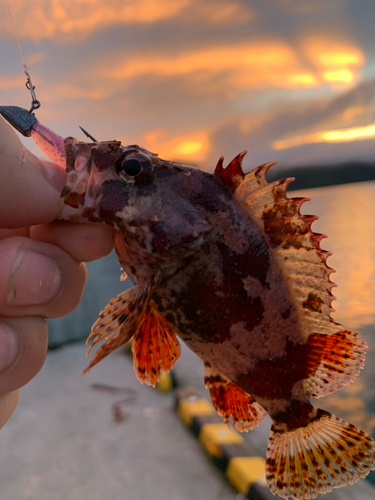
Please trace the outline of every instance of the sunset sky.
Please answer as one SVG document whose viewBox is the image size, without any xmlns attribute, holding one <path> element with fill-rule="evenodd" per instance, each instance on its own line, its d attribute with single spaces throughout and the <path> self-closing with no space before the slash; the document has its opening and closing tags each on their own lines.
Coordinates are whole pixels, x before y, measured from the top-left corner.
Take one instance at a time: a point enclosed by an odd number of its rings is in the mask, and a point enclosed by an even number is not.
<svg viewBox="0 0 375 500">
<path fill-rule="evenodd" d="M 222 154 L 229 160 L 245 148 L 250 152 L 243 163 L 247 169 L 268 161 L 277 161 L 282 165 L 300 165 L 346 161 L 352 159 L 375 160 L 375 1 L 370 0 L 8 0 L 25 59 L 42 106 L 35 114 L 41 122 L 63 136 L 73 135 L 83 140 L 79 124 L 99 140 L 117 139 L 129 144 L 137 143 L 165 158 L 193 164 L 210 171 Z M 0 4 L 0 102 L 4 105 L 30 106 L 30 96 L 24 85 L 25 77 L 7 5 L 4 0 Z M 24 142 L 36 153 L 30 139 Z"/>
</svg>

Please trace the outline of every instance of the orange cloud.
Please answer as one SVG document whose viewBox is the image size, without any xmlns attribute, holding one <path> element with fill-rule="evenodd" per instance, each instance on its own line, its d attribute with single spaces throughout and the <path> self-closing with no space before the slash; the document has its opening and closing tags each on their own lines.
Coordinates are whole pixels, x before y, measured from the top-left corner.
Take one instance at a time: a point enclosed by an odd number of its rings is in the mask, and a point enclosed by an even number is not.
<svg viewBox="0 0 375 500">
<path fill-rule="evenodd" d="M 37 40 L 52 38 L 57 38 L 63 34 L 84 38 L 94 31 L 116 24 L 145 24 L 172 17 L 177 14 L 188 4 L 189 0 L 126 0 L 113 0 L 106 2 L 99 0 L 32 0 L 12 0 L 11 5 L 11 11 L 17 31 L 19 37 Z M 14 36 L 8 16 L 2 16 L 0 28 Z"/>
<path fill-rule="evenodd" d="M 60 94 L 63 98 L 67 97 L 71 99 L 79 99 L 100 100 L 106 98 L 107 94 L 105 90 L 95 89 L 89 90 L 91 89 L 86 89 L 77 87 L 67 84 L 63 84 L 56 87 L 54 91 L 55 95 L 59 95 Z"/>
<path fill-rule="evenodd" d="M 21 73 L 20 75 L 10 76 L 0 76 L 0 90 L 5 91 L 22 88 L 22 86 L 24 86 L 26 81 L 26 77 Z"/>
<path fill-rule="evenodd" d="M 367 113 L 373 109 L 369 109 L 369 106 L 363 106 L 357 105 L 359 106 L 352 106 L 346 109 L 342 114 L 342 119 L 346 120 L 350 120 L 359 116 L 367 114 Z"/>
<path fill-rule="evenodd" d="M 318 83 L 314 74 L 300 64 L 293 49 L 283 42 L 270 40 L 227 46 L 229 45 L 204 48 L 173 55 L 159 55 L 151 54 L 143 57 L 131 58 L 127 55 L 124 64 L 111 65 L 106 72 L 112 79 L 129 80 L 148 74 L 155 74 L 165 76 L 174 76 L 195 75 L 196 87 L 207 85 L 207 91 L 211 90 L 207 78 L 218 76 L 222 84 L 229 88 L 241 88 L 271 86 L 289 88 L 314 86 Z"/>
<path fill-rule="evenodd" d="M 255 13 L 249 6 L 245 6 L 243 3 L 230 0 L 214 0 L 210 1 L 194 0 L 189 0 L 188 6 L 182 11 L 183 21 L 203 21 L 210 24 L 218 24 L 231 23 L 232 26 L 240 25 L 255 17 Z"/>
<path fill-rule="evenodd" d="M 359 69 L 364 63 L 364 55 L 355 45 L 332 38 L 309 37 L 302 41 L 302 51 L 308 59 L 308 66 L 288 43 L 280 40 L 258 40 L 248 43 L 209 47 L 176 54 L 151 54 L 131 59 L 127 53 L 124 63 L 113 64 L 106 72 L 114 80 L 131 80 L 147 74 L 154 74 L 164 76 L 194 76 L 195 88 L 206 87 L 207 91 L 214 92 L 213 86 L 220 85 L 229 89 L 258 87 L 300 88 L 318 87 L 327 82 L 331 84 L 351 84 L 357 79 Z M 311 62 L 316 67 L 315 71 L 311 69 Z"/>
<path fill-rule="evenodd" d="M 345 84 L 350 84 L 356 79 L 359 68 L 363 66 L 364 62 L 364 56 L 362 52 L 354 43 L 347 40 L 340 40 L 330 37 L 308 37 L 302 41 L 303 50 L 307 57 L 317 68 L 321 74 L 322 79 L 330 83 Z"/>
<path fill-rule="evenodd" d="M 44 39 L 60 39 L 62 35 L 75 40 L 89 36 L 92 32 L 115 25 L 124 24 L 149 24 L 180 15 L 184 10 L 184 19 L 203 19 L 209 23 L 222 23 L 229 22 L 242 23 L 253 16 L 252 10 L 239 3 L 228 0 L 219 0 L 204 4 L 197 0 L 113 0 L 105 2 L 101 0 L 32 0 L 11 0 L 11 11 L 19 38 L 30 38 L 36 41 Z M 0 30 L 14 36 L 8 14 L 3 6 L 3 13 L 0 17 Z"/>
<path fill-rule="evenodd" d="M 205 160 L 209 147 L 208 131 L 202 131 L 197 133 L 189 134 L 189 133 L 173 137 L 169 132 L 159 129 L 155 129 L 144 134 L 144 139 L 141 144 L 148 149 L 158 154 L 162 159 L 196 163 L 200 163 Z"/>
<path fill-rule="evenodd" d="M 272 145 L 274 150 L 280 150 L 294 147 L 305 144 L 325 142 L 347 142 L 361 140 L 371 139 L 375 137 L 375 123 L 369 125 L 360 127 L 354 127 L 346 129 L 330 130 L 312 133 L 290 138 L 275 141 Z"/>
</svg>

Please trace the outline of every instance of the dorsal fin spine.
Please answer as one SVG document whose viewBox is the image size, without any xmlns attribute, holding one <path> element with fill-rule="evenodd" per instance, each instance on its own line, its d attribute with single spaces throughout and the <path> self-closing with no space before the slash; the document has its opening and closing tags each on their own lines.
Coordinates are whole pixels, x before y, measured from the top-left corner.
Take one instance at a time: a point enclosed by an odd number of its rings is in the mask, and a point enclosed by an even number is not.
<svg viewBox="0 0 375 500">
<path fill-rule="evenodd" d="M 218 175 L 221 176 L 224 169 L 223 166 L 224 156 L 221 156 L 219 159 L 214 171 L 214 175 Z"/>
<path fill-rule="evenodd" d="M 270 162 L 261 165 L 247 174 L 246 173 L 246 177 L 247 181 L 255 180 L 259 187 L 262 186 L 267 185 L 266 175 L 269 169 L 277 163 L 275 162 Z"/>
<path fill-rule="evenodd" d="M 245 178 L 245 175 L 242 168 L 242 161 L 247 152 L 248 151 L 243 151 L 235 157 L 227 166 L 226 168 L 223 168 L 224 157 L 220 157 L 215 169 L 214 175 L 220 178 L 224 185 L 228 187 L 229 189 L 234 190 L 237 185 Z"/>
</svg>

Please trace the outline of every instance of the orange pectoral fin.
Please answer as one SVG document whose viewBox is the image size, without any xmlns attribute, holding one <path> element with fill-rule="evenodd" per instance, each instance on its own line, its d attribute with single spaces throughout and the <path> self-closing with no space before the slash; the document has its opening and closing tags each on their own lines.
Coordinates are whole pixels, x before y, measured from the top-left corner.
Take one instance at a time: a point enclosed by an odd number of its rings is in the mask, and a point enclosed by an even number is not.
<svg viewBox="0 0 375 500">
<path fill-rule="evenodd" d="M 168 327 L 158 313 L 148 306 L 143 315 L 142 321 L 139 326 L 133 340 L 132 347 L 134 369 L 138 379 L 142 382 L 154 387 L 163 372 L 169 372 L 171 368 L 180 355 L 180 346 L 175 333 Z"/>
<path fill-rule="evenodd" d="M 142 319 L 143 311 L 145 307 L 145 303 L 143 295 L 138 286 L 126 290 L 111 300 L 105 308 L 101 312 L 98 319 L 94 324 L 87 340 L 87 344 L 91 341 L 87 351 L 87 357 L 92 349 L 98 342 L 105 340 L 104 344 L 100 347 L 91 360 L 89 366 L 84 370 L 83 374 L 89 373 L 90 369 L 109 354 L 123 345 L 130 340 L 137 330 L 138 326 Z"/>
<path fill-rule="evenodd" d="M 205 387 L 209 389 L 213 406 L 219 415 L 223 416 L 224 422 L 227 423 L 232 415 L 235 428 L 242 432 L 247 431 L 255 427 L 265 418 L 267 414 L 263 407 L 253 399 L 250 395 L 246 393 L 215 368 L 205 365 L 204 370 Z"/>
</svg>

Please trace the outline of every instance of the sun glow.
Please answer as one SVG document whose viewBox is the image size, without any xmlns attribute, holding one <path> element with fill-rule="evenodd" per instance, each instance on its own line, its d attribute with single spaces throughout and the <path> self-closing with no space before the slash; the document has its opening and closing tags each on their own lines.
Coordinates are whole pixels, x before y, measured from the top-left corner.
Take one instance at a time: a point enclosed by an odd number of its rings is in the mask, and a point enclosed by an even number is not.
<svg viewBox="0 0 375 500">
<path fill-rule="evenodd" d="M 203 141 L 198 139 L 199 140 L 187 140 L 183 141 L 175 147 L 175 152 L 180 155 L 187 156 L 200 152 L 204 147 L 204 143 Z"/>
<path fill-rule="evenodd" d="M 150 150 L 158 153 L 160 157 L 169 160 L 196 162 L 202 162 L 206 157 L 209 146 L 208 132 L 201 132 L 197 134 L 179 136 L 175 137 L 171 137 L 167 131 L 158 129 L 154 129 L 145 134 L 144 139 L 144 145 Z"/>
<path fill-rule="evenodd" d="M 375 138 L 375 123 L 362 127 L 355 127 L 347 129 L 342 129 L 325 131 L 313 133 L 276 141 L 272 144 L 273 150 L 280 150 L 294 147 L 302 145 L 323 142 L 348 142 L 358 140 L 363 140 Z"/>
<path fill-rule="evenodd" d="M 327 71 L 323 73 L 323 77 L 326 81 L 331 82 L 351 83 L 354 79 L 355 75 L 352 71 L 346 68 L 341 68 L 343 69 L 333 70 Z"/>
<path fill-rule="evenodd" d="M 329 37 L 307 37 L 301 44 L 306 55 L 319 71 L 323 80 L 329 83 L 336 84 L 351 84 L 356 78 L 358 69 L 364 65 L 364 56 L 360 49 L 346 40 L 335 40 Z"/>
</svg>

